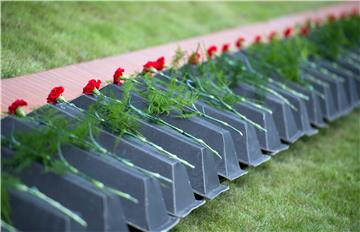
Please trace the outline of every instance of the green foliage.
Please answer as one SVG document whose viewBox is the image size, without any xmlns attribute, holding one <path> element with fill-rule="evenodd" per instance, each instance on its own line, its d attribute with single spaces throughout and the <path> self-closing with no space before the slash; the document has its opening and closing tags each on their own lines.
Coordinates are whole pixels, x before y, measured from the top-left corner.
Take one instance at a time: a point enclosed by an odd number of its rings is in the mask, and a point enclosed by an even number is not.
<svg viewBox="0 0 360 232">
<path fill-rule="evenodd" d="M 52 166 L 54 165 L 54 155 L 56 154 L 58 145 L 69 141 L 69 137 L 58 132 L 60 131 L 50 127 L 41 126 L 38 130 L 33 130 L 30 132 L 25 132 L 21 133 L 15 132 L 13 133 L 11 138 L 6 138 L 2 139 L 2 143 L 6 143 L 15 151 L 15 155 L 10 159 L 4 161 L 5 166 L 9 166 L 14 168 L 12 169 L 18 172 L 27 167 L 36 161 L 43 163 L 44 166 L 54 171 L 59 165 Z M 55 128 L 66 128 L 67 124 L 66 120 L 58 118 L 53 121 L 49 118 L 49 124 L 58 126 Z M 60 173 L 65 170 L 55 170 Z"/>
<path fill-rule="evenodd" d="M 223 55 L 223 56 L 217 58 L 217 60 L 213 60 L 206 63 L 199 64 L 196 69 L 193 67 L 188 66 L 182 71 L 182 75 L 188 78 L 193 81 L 193 85 L 197 88 L 204 94 L 215 96 L 219 99 L 232 106 L 237 103 L 244 101 L 244 98 L 234 93 L 230 88 L 237 85 L 239 81 L 238 75 L 243 72 L 243 65 L 239 63 L 234 63 L 228 56 Z M 223 108 L 223 106 L 216 101 L 211 100 L 210 101 L 208 97 L 207 102 L 212 105 L 219 108 Z"/>
<path fill-rule="evenodd" d="M 147 112 L 151 115 L 159 115 L 164 114 L 169 115 L 171 112 L 176 113 L 177 117 L 186 118 L 191 117 L 197 114 L 188 110 L 197 101 L 198 97 L 196 93 L 188 90 L 185 83 L 185 79 L 179 80 L 176 79 L 177 70 L 172 70 L 174 76 L 168 81 L 162 81 L 155 77 L 143 76 L 145 90 L 143 91 L 137 90 L 138 93 L 147 100 L 148 104 Z M 162 85 L 162 88 L 159 86 Z"/>
<path fill-rule="evenodd" d="M 128 106 L 129 96 L 129 92 L 124 90 L 124 98 L 120 101 L 109 101 L 109 98 L 105 98 L 100 96 L 97 102 L 89 107 L 89 114 L 98 114 L 100 118 L 104 120 L 102 123 L 108 129 L 113 132 L 114 132 L 120 136 L 127 132 L 136 132 L 138 126 L 137 119 L 138 121 L 138 116 L 134 114 L 131 114 L 131 111 Z"/>
<path fill-rule="evenodd" d="M 315 54 L 327 59 L 334 60 L 338 57 L 340 50 L 340 46 L 347 46 L 347 41 L 345 36 L 343 32 L 339 27 L 340 25 L 336 22 L 332 23 L 328 23 L 321 27 L 311 33 L 309 37 L 312 43 L 314 43 L 316 47 L 316 52 Z"/>
<path fill-rule="evenodd" d="M 360 16 L 353 16 L 340 21 L 338 22 L 339 26 L 342 30 L 348 42 L 349 47 L 352 47 L 357 46 L 360 40 Z"/>
<path fill-rule="evenodd" d="M 309 38 L 316 48 L 314 55 L 320 56 L 320 57 L 332 60 L 336 60 L 341 52 L 345 48 L 350 48 L 358 45 L 360 38 L 360 16 L 354 16 L 349 18 L 344 19 L 333 22 L 329 22 L 322 26 L 312 31 Z"/>
<path fill-rule="evenodd" d="M 10 215 L 11 211 L 9 203 L 9 199 L 8 192 L 9 190 L 14 188 L 20 181 L 16 178 L 8 173 L 6 171 L 2 170 L 1 177 L 1 220 L 7 222 L 5 223 L 11 224 L 11 220 Z"/>
<path fill-rule="evenodd" d="M 300 72 L 299 72 L 301 63 L 308 58 L 310 54 L 313 54 L 315 49 L 313 45 L 306 39 L 302 37 L 297 36 L 291 39 L 281 40 L 275 40 L 270 43 L 266 45 L 254 47 L 249 49 L 249 57 L 255 69 L 259 72 L 266 76 L 271 76 L 275 74 L 279 75 L 285 80 L 303 84 L 303 81 L 300 76 Z"/>
</svg>

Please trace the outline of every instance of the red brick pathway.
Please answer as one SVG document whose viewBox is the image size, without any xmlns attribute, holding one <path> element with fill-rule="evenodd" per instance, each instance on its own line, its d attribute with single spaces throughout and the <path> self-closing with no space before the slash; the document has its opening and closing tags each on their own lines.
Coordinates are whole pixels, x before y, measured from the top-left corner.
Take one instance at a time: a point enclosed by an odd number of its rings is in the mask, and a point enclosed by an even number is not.
<svg viewBox="0 0 360 232">
<path fill-rule="evenodd" d="M 264 36 L 269 34 L 273 30 L 281 31 L 286 27 L 301 23 L 308 19 L 324 18 L 330 13 L 338 15 L 355 7 L 360 7 L 358 2 L 345 2 L 338 4 L 316 10 L 298 13 L 270 20 L 219 32 L 162 45 L 133 52 L 116 56 L 108 57 L 86 62 L 53 69 L 47 71 L 1 80 L 1 111 L 6 113 L 8 104 L 18 98 L 23 98 L 30 104 L 26 111 L 30 111 L 46 103 L 46 97 L 52 87 L 61 85 L 65 88 L 64 97 L 69 100 L 76 98 L 81 94 L 83 86 L 92 78 L 101 79 L 104 83 L 108 80 L 111 80 L 114 70 L 120 66 L 125 68 L 127 74 L 142 70 L 142 66 L 146 61 L 158 58 L 160 56 L 165 56 L 166 60 L 169 62 L 175 51 L 178 46 L 187 51 L 192 51 L 196 49 L 199 43 L 205 47 L 213 44 L 220 46 L 224 43 L 233 43 L 240 35 L 246 39 L 245 44 L 249 44 L 253 39 L 255 35 L 259 34 Z"/>
</svg>

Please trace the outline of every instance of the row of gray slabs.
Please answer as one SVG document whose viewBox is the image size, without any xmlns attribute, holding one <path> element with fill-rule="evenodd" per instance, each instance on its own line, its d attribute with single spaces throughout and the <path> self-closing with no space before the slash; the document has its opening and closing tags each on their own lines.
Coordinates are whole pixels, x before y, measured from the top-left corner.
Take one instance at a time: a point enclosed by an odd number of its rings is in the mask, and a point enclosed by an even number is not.
<svg viewBox="0 0 360 232">
<path fill-rule="evenodd" d="M 238 162 L 250 166 L 255 167 L 269 160 L 270 160 L 270 156 L 262 154 L 259 141 L 257 140 L 256 130 L 254 126 L 240 119 L 234 113 L 230 112 L 226 112 L 212 107 L 200 101 L 196 103 L 196 107 L 202 112 L 210 116 L 221 120 L 233 126 L 238 130 L 242 132 L 242 137 L 236 130 L 230 130 L 232 135 L 233 140 L 235 145 L 236 151 L 238 158 Z"/>
<path fill-rule="evenodd" d="M 138 120 L 141 126 L 140 131 L 148 140 L 155 143 L 170 152 L 185 160 L 194 166 L 194 168 L 186 167 L 192 189 L 193 192 L 208 199 L 212 199 L 222 192 L 228 190 L 228 186 L 221 185 L 217 175 L 216 164 L 214 155 L 210 154 L 210 151 L 199 145 L 194 143 L 184 136 L 176 133 L 163 126 L 152 124 L 142 120 Z M 85 109 L 91 104 L 95 103 L 96 99 L 92 96 L 84 95 L 72 101 L 79 107 Z M 121 100 L 122 93 L 118 86 L 114 85 L 109 85 L 101 89 L 101 92 L 105 94 L 110 94 L 114 97 L 119 96 Z M 162 154 L 157 154 L 161 157 L 166 157 Z M 116 90 L 113 92 L 110 90 L 112 89 Z M 104 128 L 105 130 L 109 130 L 109 128 Z M 184 191 L 180 189 L 176 189 L 179 191 Z"/>
<path fill-rule="evenodd" d="M 230 131 L 233 142 L 234 142 L 236 154 L 240 163 L 248 166 L 255 167 L 269 160 L 270 157 L 261 153 L 260 145 L 256 135 L 255 127 L 241 119 L 233 113 L 215 108 L 199 100 L 195 103 L 195 107 L 201 112 L 209 116 L 227 123 L 236 129 L 236 130 L 230 128 L 220 123 L 210 119 L 203 117 L 203 119 L 209 122 L 219 126 Z M 166 91 L 165 87 L 158 85 L 156 86 L 160 89 Z M 165 81 L 167 80 L 160 76 L 156 76 L 156 78 L 160 78 Z M 239 130 L 242 134 L 242 135 L 238 132 Z"/>
<path fill-rule="evenodd" d="M 268 108 L 272 110 L 274 116 L 274 120 L 278 130 L 281 140 L 287 143 L 292 143 L 294 142 L 304 135 L 310 136 L 316 134 L 318 131 L 311 127 L 309 116 L 304 100 L 287 89 L 284 89 L 274 83 L 269 82 L 269 83 L 266 87 L 270 88 L 278 93 L 288 100 L 293 107 L 291 107 L 284 101 L 272 93 L 265 93 L 260 95 L 256 87 L 246 84 L 241 84 L 233 89 L 235 93 L 244 95 L 249 98 L 254 98 L 263 101 L 263 104 Z M 253 71 L 251 63 L 247 58 L 247 52 L 236 52 L 234 55 L 237 59 L 241 59 L 244 64 Z M 270 79 L 281 82 L 281 77 L 274 75 Z M 292 88 L 288 86 L 287 88 Z"/>
<path fill-rule="evenodd" d="M 75 175 L 71 174 L 66 174 L 62 176 L 47 172 L 42 165 L 38 163 L 34 163 L 21 172 L 19 177 L 23 183 L 31 187 L 36 187 L 43 193 L 55 200 L 79 215 L 89 224 L 84 228 L 80 225 L 58 211 L 48 204 L 31 195 L 14 191 L 10 191 L 10 203 L 13 226 L 19 230 L 30 231 L 58 231 L 63 228 L 66 231 L 80 230 L 89 231 L 110 231 L 118 229 L 126 231 L 127 229 L 124 218 L 122 205 L 118 197 L 102 191 Z M 8 117 L 2 120 L 2 136 L 8 137 L 13 133 L 31 133 L 35 126 L 34 123 L 13 117 Z M 2 159 L 7 159 L 14 155 L 12 151 L 2 145 Z M 93 168 L 97 171 L 97 166 Z M 37 212 L 40 214 L 33 214 Z"/>
<path fill-rule="evenodd" d="M 118 138 L 104 128 L 100 133 L 97 139 L 99 144 L 103 147 L 124 158 L 130 161 L 136 165 L 150 171 L 158 173 L 172 181 L 172 183 L 160 184 L 161 188 L 168 213 L 177 217 L 184 217 L 196 208 L 205 203 L 203 200 L 196 200 L 193 194 L 188 175 L 184 165 L 181 165 L 179 161 L 176 161 L 160 154 L 151 147 L 143 144 L 131 137 L 125 136 L 118 141 Z M 56 107 L 64 114 L 68 114 L 68 116 L 73 118 L 81 114 L 80 110 L 68 105 L 61 104 Z M 84 94 L 73 102 L 77 106 L 84 109 L 95 102 L 92 98 Z M 146 125 L 141 125 L 141 129 L 145 131 Z M 183 145 L 185 144 L 175 143 L 175 145 Z"/>
<path fill-rule="evenodd" d="M 343 77 L 346 84 L 347 89 L 346 93 L 349 101 L 352 107 L 360 105 L 360 94 L 358 90 L 360 89 L 360 70 L 359 70 L 355 73 L 339 65 L 334 66 L 334 64 L 328 61 L 319 59 L 315 62 L 322 67 L 325 68 L 341 77 Z"/>
<path fill-rule="evenodd" d="M 322 110 L 320 105 L 322 96 L 316 93 L 312 90 L 304 86 L 301 86 L 295 83 L 291 82 L 290 82 L 286 84 L 291 88 L 299 93 L 303 94 L 303 95 L 309 97 L 307 98 L 309 99 L 304 101 L 305 105 L 311 125 L 315 127 L 316 128 L 322 128 L 327 127 L 327 125 L 324 119 L 324 114 Z"/>
<path fill-rule="evenodd" d="M 351 106 L 347 97 L 346 92 L 347 91 L 346 87 L 346 83 L 343 78 L 339 77 L 335 78 L 328 74 L 323 73 L 312 67 L 306 66 L 301 70 L 305 71 L 303 77 L 307 80 L 311 82 L 315 89 L 322 93 L 325 97 L 325 104 L 322 104 L 322 109 L 327 115 L 326 119 L 329 121 L 332 121 L 346 114 L 351 110 Z M 314 77 L 317 80 L 314 83 Z M 321 85 L 319 82 L 317 81 L 321 81 Z"/>
<path fill-rule="evenodd" d="M 249 137 L 243 135 L 243 140 L 245 137 L 245 142 L 251 142 L 247 146 L 253 149 L 258 149 L 257 144 L 259 144 L 262 151 L 269 155 L 274 155 L 284 150 L 288 149 L 288 145 L 281 143 L 278 131 L 275 125 L 273 115 L 268 112 L 255 107 L 245 102 L 234 105 L 235 109 L 243 115 L 261 126 L 266 129 L 266 132 L 262 130 L 252 128 L 252 126 L 247 123 L 246 129 L 250 128 L 249 131 Z M 222 110 L 223 113 L 233 119 L 235 118 L 241 121 L 239 117 L 233 113 L 225 110 Z M 255 138 L 251 133 L 255 130 L 256 131 L 256 135 L 257 141 L 247 139 L 250 137 Z M 266 158 L 262 158 L 258 155 L 255 155 L 255 161 L 259 157 L 261 161 L 259 162 L 261 163 L 266 161 Z M 167 80 L 160 76 L 155 77 L 160 79 Z M 227 122 L 234 126 L 231 121 L 225 121 Z M 247 130 L 241 131 L 246 135 Z M 257 154 L 260 154 L 258 150 Z M 239 154 L 243 154 L 241 151 Z"/>
<path fill-rule="evenodd" d="M 287 88 L 291 89 L 291 91 L 284 89 L 275 84 L 271 83 L 270 82 L 269 87 L 273 89 L 279 93 L 283 96 L 287 98 L 287 100 L 297 109 L 291 109 L 293 113 L 297 128 L 301 130 L 305 135 L 310 136 L 314 135 L 319 132 L 318 131 L 318 130 L 312 127 L 310 122 L 309 111 L 307 107 L 306 106 L 306 101 L 310 101 L 311 100 L 309 96 L 304 95 L 304 97 L 301 97 L 294 92 L 290 92 L 294 91 L 298 92 L 290 86 L 287 86 Z M 281 77 L 274 75 L 270 78 L 276 81 L 281 82 Z"/>
<path fill-rule="evenodd" d="M 74 212 L 79 212 L 89 224 L 86 229 L 89 231 L 114 231 L 123 230 L 125 223 L 118 225 L 120 219 L 135 228 L 148 231 L 157 231 L 168 230 L 177 224 L 179 219 L 168 214 L 166 208 L 159 182 L 152 178 L 136 170 L 124 165 L 112 157 L 108 157 L 83 150 L 70 145 L 63 148 L 63 154 L 68 162 L 87 175 L 100 181 L 109 186 L 124 192 L 128 193 L 137 199 L 137 203 L 115 196 L 111 196 L 119 202 L 105 205 L 104 200 L 95 200 L 81 193 L 79 190 L 75 191 L 59 184 L 54 187 L 50 180 L 48 181 L 41 179 L 29 172 L 24 176 L 26 184 L 33 185 L 37 187 L 43 192 L 71 209 L 75 206 L 79 208 Z M 24 120 L 20 120 L 13 117 L 8 117 L 2 120 L 2 135 L 7 137 L 14 132 L 31 132 L 37 125 L 29 125 L 29 122 L 24 123 Z M 91 202 L 84 203 L 79 200 L 79 198 L 91 200 Z M 84 181 L 73 184 L 78 185 L 82 185 Z M 90 207 L 92 204 L 97 210 Z M 23 221 L 27 221 L 23 217 Z"/>
<path fill-rule="evenodd" d="M 266 93 L 262 96 L 258 96 L 258 92 L 256 88 L 247 84 L 241 84 L 233 88 L 234 93 L 243 95 L 249 98 L 254 99 L 260 99 L 263 97 L 264 105 L 270 109 L 272 113 L 276 127 L 278 130 L 279 136 L 281 140 L 287 143 L 292 143 L 304 135 L 304 132 L 297 127 L 292 109 L 283 101 L 270 93 Z"/>
<path fill-rule="evenodd" d="M 354 74 L 359 75 L 360 71 L 360 69 L 359 64 L 354 62 L 350 63 L 349 62 L 345 60 L 340 57 L 341 58 L 336 61 L 336 62 L 343 67 L 348 70 L 353 72 Z M 356 54 L 360 54 L 359 53 L 360 48 L 359 50 L 358 48 Z"/>
<path fill-rule="evenodd" d="M 162 191 L 162 195 L 152 189 L 145 186 L 143 193 L 154 198 L 148 197 L 148 201 L 140 202 L 136 204 L 136 208 L 129 208 L 125 206 L 125 215 L 128 224 L 138 229 L 156 231 L 165 229 L 166 230 L 174 226 L 179 220 L 170 220 L 168 225 L 160 225 L 167 218 L 173 218 L 166 216 L 166 213 L 178 217 L 184 217 L 192 211 L 206 202 L 202 200 L 196 200 L 193 194 L 186 168 L 178 162 L 160 154 L 151 147 L 143 144 L 133 138 L 125 136 L 118 141 L 117 137 L 105 130 L 101 130 L 99 137 L 97 139 L 100 145 L 118 155 L 147 170 L 156 172 L 173 181 L 170 183 L 162 183 L 159 185 Z M 82 113 L 78 109 L 66 104 L 56 105 L 57 109 L 71 117 L 75 117 Z M 83 95 L 72 102 L 78 107 L 85 109 L 87 104 L 95 102 L 89 96 Z M 153 216 L 155 214 L 162 216 L 162 220 L 158 220 L 158 218 Z M 163 201 L 166 207 L 159 207 L 163 205 L 157 203 Z M 139 208 L 142 215 L 138 215 Z M 127 219 L 127 213 L 131 214 Z"/>
</svg>

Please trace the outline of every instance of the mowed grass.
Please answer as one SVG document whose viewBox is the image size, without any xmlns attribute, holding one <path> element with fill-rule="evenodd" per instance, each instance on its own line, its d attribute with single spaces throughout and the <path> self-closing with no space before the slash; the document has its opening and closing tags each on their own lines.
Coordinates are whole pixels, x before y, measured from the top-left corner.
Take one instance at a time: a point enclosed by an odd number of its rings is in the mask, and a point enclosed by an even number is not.
<svg viewBox="0 0 360 232">
<path fill-rule="evenodd" d="M 1 77 L 6 78 L 46 70 L 51 68 L 135 50 L 142 48 L 182 39 L 198 35 L 220 30 L 284 15 L 298 11 L 311 9 L 330 4 L 326 2 L 206 2 L 71 2 L 1 2 L 2 54 L 2 62 Z"/>
<path fill-rule="evenodd" d="M 290 149 L 277 155 L 267 163 L 259 167 L 250 169 L 248 174 L 232 182 L 227 181 L 224 183 L 230 186 L 230 190 L 212 201 L 208 202 L 185 218 L 173 231 L 309 231 L 360 231 L 360 108 L 349 115 L 330 124 L 329 128 L 321 129 L 319 134 L 312 137 L 303 138 L 290 146 Z"/>
</svg>

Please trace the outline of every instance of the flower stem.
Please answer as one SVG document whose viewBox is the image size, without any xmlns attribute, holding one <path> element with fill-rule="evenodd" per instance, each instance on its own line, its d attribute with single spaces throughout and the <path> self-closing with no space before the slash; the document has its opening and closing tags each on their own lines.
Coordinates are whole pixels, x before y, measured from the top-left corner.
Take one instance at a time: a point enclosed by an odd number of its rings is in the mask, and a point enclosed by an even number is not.
<svg viewBox="0 0 360 232">
<path fill-rule="evenodd" d="M 308 101 L 309 99 L 309 97 L 305 95 L 304 95 L 301 93 L 296 91 L 281 83 L 270 78 L 269 77 L 269 82 L 274 84 L 278 86 L 284 90 L 291 93 L 292 94 L 304 100 Z"/>
<path fill-rule="evenodd" d="M 187 166 L 191 168 L 195 168 L 196 167 L 185 160 L 182 159 L 175 155 L 176 154 L 171 153 L 164 149 L 160 146 L 148 140 L 143 136 L 138 134 L 135 134 L 129 131 L 124 132 L 128 135 L 140 140 L 140 141 L 145 143 L 153 147 L 159 151 L 167 155 L 171 158 L 178 161 Z"/>
<path fill-rule="evenodd" d="M 17 232 L 18 230 L 14 227 L 9 224 L 8 224 L 2 220 L 0 220 L 1 224 L 1 227 L 10 232 Z"/>
<path fill-rule="evenodd" d="M 143 112 L 132 105 L 130 103 L 130 108 L 135 112 L 141 116 L 158 123 L 166 126 L 189 138 L 196 142 L 197 143 L 211 150 L 212 151 L 216 151 L 213 149 L 205 142 L 203 140 L 196 137 L 169 123 L 157 117 L 155 117 L 151 115 L 144 112 Z M 216 152 L 215 154 L 220 158 L 222 157 Z"/>
<path fill-rule="evenodd" d="M 90 177 L 85 174 L 81 172 L 76 168 L 69 163 L 68 162 L 65 158 L 62 153 L 60 144 L 59 143 L 57 147 L 58 151 L 58 154 L 61 160 L 69 170 L 72 173 L 80 177 L 93 184 L 93 186 L 97 187 L 97 188 L 114 194 L 125 199 L 130 201 L 134 203 L 138 203 L 138 200 L 129 194 L 123 192 L 115 189 L 106 185 L 102 182 Z"/>
<path fill-rule="evenodd" d="M 233 130 L 234 130 L 242 136 L 243 136 L 243 133 L 239 130 L 232 126 L 226 122 L 211 116 L 207 115 L 206 113 L 202 112 L 196 108 L 195 104 L 193 102 L 192 107 L 186 106 L 182 106 L 185 107 L 192 112 L 196 113 L 200 116 L 210 120 L 214 121 L 223 125 L 224 126 L 228 127 Z M 161 75 L 169 80 L 171 80 L 171 77 L 161 72 L 157 72 Z M 180 82 L 176 79 L 175 79 L 178 84 Z"/>
<path fill-rule="evenodd" d="M 267 130 L 260 125 L 254 122 L 246 117 L 240 113 L 235 109 L 231 106 L 218 97 L 216 96 L 205 93 L 204 92 L 200 86 L 200 96 L 202 96 L 218 103 L 224 107 L 226 109 L 234 113 L 239 117 L 245 121 L 256 127 L 256 128 L 265 132 L 267 132 Z M 188 85 L 190 89 L 194 89 L 194 88 L 188 81 L 187 84 Z"/>
<path fill-rule="evenodd" d="M 335 80 L 342 82 L 344 82 L 344 79 L 341 77 L 340 77 L 336 74 L 332 72 L 331 72 L 325 68 L 322 67 L 314 62 L 308 61 L 307 63 L 310 67 L 318 70 L 322 73 L 329 77 L 330 77 Z"/>
<path fill-rule="evenodd" d="M 82 226 L 87 228 L 87 222 L 78 215 L 73 212 L 69 209 L 67 208 L 57 201 L 49 197 L 41 192 L 35 187 L 29 187 L 23 184 L 16 184 L 15 187 L 18 191 L 25 192 L 34 196 L 37 198 L 42 200 L 46 202 L 69 217 L 71 218 Z"/>
<path fill-rule="evenodd" d="M 199 112 L 200 116 L 204 117 L 205 118 L 221 124 L 225 126 L 230 128 L 230 129 L 234 130 L 242 136 L 243 136 L 243 133 L 239 130 L 234 127 L 226 122 L 218 119 L 206 114 L 205 113 L 200 111 L 201 110 L 198 110 L 195 104 L 192 104 L 193 110 L 194 108 L 196 112 Z"/>
</svg>

